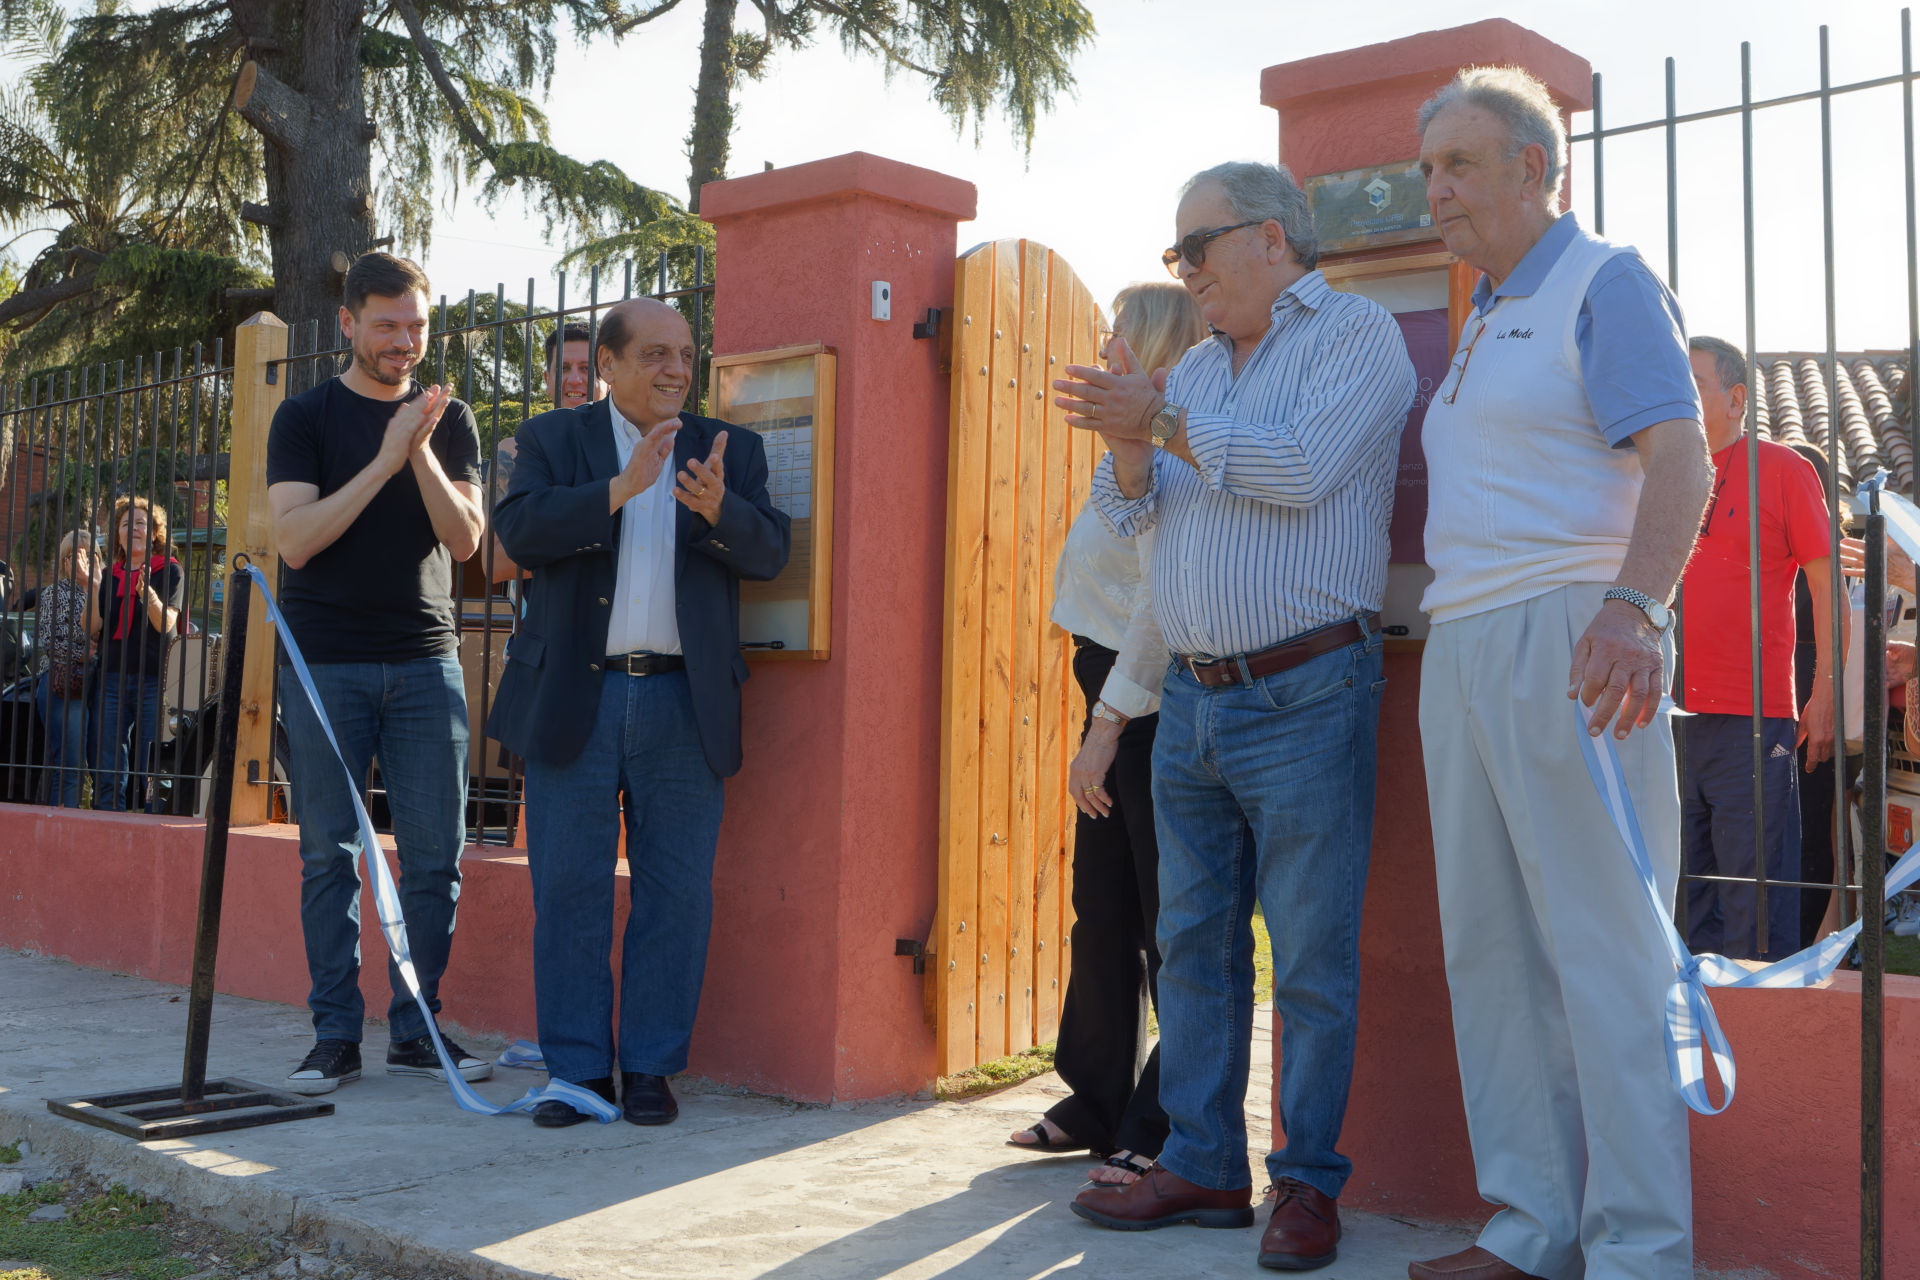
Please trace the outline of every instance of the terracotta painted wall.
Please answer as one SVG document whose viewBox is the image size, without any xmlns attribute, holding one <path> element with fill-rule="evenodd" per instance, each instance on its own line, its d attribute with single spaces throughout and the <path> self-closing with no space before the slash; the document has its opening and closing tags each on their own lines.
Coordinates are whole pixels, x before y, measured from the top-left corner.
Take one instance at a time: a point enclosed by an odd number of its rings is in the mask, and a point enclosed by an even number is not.
<svg viewBox="0 0 1920 1280">
<path fill-rule="evenodd" d="M 895 938 L 926 939 L 936 904 L 940 679 L 948 401 L 941 342 L 913 339 L 912 326 L 930 306 L 951 313 L 958 222 L 974 215 L 973 184 L 880 157 L 857 153 L 708 185 L 702 192 L 702 216 L 716 225 L 719 258 L 714 350 L 722 355 L 818 341 L 837 350 L 832 658 L 827 663 L 759 660 L 745 690 L 747 765 L 730 786 L 715 907 L 729 918 L 734 945 L 714 948 L 695 1046 L 695 1070 L 726 1062 L 729 1076 L 767 1052 L 758 1042 L 785 1041 L 795 1096 L 846 1099 L 912 1092 L 932 1083 L 934 1035 L 922 1017 L 922 980 L 893 951 Z M 873 280 L 893 284 L 891 320 L 870 318 Z"/>
</svg>

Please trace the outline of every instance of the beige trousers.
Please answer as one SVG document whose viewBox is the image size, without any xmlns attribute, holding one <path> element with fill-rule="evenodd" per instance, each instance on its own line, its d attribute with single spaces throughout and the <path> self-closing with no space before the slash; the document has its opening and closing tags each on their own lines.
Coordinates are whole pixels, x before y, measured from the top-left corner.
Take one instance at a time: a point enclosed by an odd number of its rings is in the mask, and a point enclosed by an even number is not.
<svg viewBox="0 0 1920 1280">
<path fill-rule="evenodd" d="M 1587 773 L 1567 692 L 1572 647 L 1599 609 L 1604 584 L 1567 586 L 1527 601 L 1432 627 L 1424 655 L 1420 714 L 1457 1053 L 1480 1193 L 1502 1208 L 1481 1234 L 1480 1244 L 1525 1272 L 1555 1280 L 1692 1280 L 1688 1114 L 1666 1070 L 1662 1010 L 1674 967 L 1628 858 Z M 1623 770 L 1667 902 L 1677 883 L 1680 814 L 1670 726 L 1665 714 L 1618 746 Z"/>
</svg>

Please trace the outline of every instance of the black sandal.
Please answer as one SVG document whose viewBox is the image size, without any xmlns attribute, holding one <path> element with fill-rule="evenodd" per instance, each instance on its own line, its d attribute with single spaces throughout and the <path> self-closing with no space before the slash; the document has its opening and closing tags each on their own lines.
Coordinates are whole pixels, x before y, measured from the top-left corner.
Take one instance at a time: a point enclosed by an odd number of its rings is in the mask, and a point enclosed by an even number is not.
<svg viewBox="0 0 1920 1280">
<path fill-rule="evenodd" d="M 1104 1166 L 1128 1171 L 1136 1175 L 1136 1179 L 1147 1177 L 1155 1166 L 1155 1160 L 1131 1152 L 1125 1155 L 1115 1154 L 1110 1156 L 1102 1162 Z M 1131 1184 L 1123 1182 L 1098 1182 L 1089 1178 L 1091 1185 L 1123 1187 Z"/>
<path fill-rule="evenodd" d="M 1073 1153 L 1088 1150 L 1088 1144 L 1074 1139 L 1068 1134 L 1066 1141 L 1057 1143 L 1049 1138 L 1043 1123 L 1036 1123 L 1026 1131 L 1035 1136 L 1036 1142 L 1024 1143 L 1009 1139 L 1006 1144 L 1018 1149 L 1049 1154 Z"/>
</svg>

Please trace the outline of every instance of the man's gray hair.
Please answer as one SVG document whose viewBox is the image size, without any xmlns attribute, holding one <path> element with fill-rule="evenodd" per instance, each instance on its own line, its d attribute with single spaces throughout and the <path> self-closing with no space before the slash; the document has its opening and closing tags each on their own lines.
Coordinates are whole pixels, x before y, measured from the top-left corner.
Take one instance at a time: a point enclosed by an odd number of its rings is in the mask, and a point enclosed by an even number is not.
<svg viewBox="0 0 1920 1280">
<path fill-rule="evenodd" d="M 1748 362 L 1745 355 L 1741 350 L 1725 340 L 1710 336 L 1696 336 L 1689 339 L 1689 351 L 1709 353 L 1713 356 L 1716 375 L 1723 391 L 1729 391 L 1738 386 L 1746 386 L 1748 379 Z"/>
<path fill-rule="evenodd" d="M 1208 181 L 1220 185 L 1240 221 L 1277 221 L 1282 228 L 1288 245 L 1300 265 L 1309 272 L 1316 266 L 1321 248 L 1310 205 L 1303 190 L 1286 166 L 1254 162 L 1226 162 L 1196 174 L 1181 188 L 1181 198 Z"/>
<path fill-rule="evenodd" d="M 1541 199 L 1550 211 L 1557 207 L 1566 166 L 1568 145 L 1561 115 L 1543 82 L 1519 67 L 1467 67 L 1418 109 L 1417 124 L 1422 135 L 1438 112 L 1457 105 L 1479 107 L 1500 119 L 1508 130 L 1509 144 L 1504 158 L 1511 161 L 1529 145 L 1540 144 L 1547 158 Z"/>
</svg>

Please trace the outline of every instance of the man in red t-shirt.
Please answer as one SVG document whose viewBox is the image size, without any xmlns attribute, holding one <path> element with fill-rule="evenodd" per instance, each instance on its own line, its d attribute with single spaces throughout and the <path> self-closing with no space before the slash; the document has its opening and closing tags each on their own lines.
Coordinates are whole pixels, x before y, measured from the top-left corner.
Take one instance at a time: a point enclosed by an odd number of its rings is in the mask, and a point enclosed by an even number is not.
<svg viewBox="0 0 1920 1280">
<path fill-rule="evenodd" d="M 1750 617 L 1749 445 L 1744 435 L 1748 362 L 1738 349 L 1718 338 L 1695 337 L 1689 351 L 1715 471 L 1713 495 L 1682 585 L 1683 648 L 1681 706 L 1692 715 L 1678 721 L 1684 738 L 1683 839 L 1687 874 L 1755 877 L 1757 844 L 1752 751 L 1754 685 Z M 1758 462 L 1763 808 L 1757 824 L 1763 834 L 1768 882 L 1800 879 L 1800 828 L 1796 741 L 1807 740 L 1809 767 L 1833 755 L 1831 672 L 1836 651 L 1829 612 L 1816 611 L 1817 674 L 1801 705 L 1794 690 L 1795 576 L 1804 570 L 1815 601 L 1827 600 L 1831 567 L 1828 511 L 1815 469 L 1788 447 L 1760 440 Z M 1756 885 L 1690 880 L 1687 884 L 1687 934 L 1692 950 L 1738 958 L 1779 959 L 1798 950 L 1799 890 L 1769 891 L 1763 934 Z"/>
</svg>

